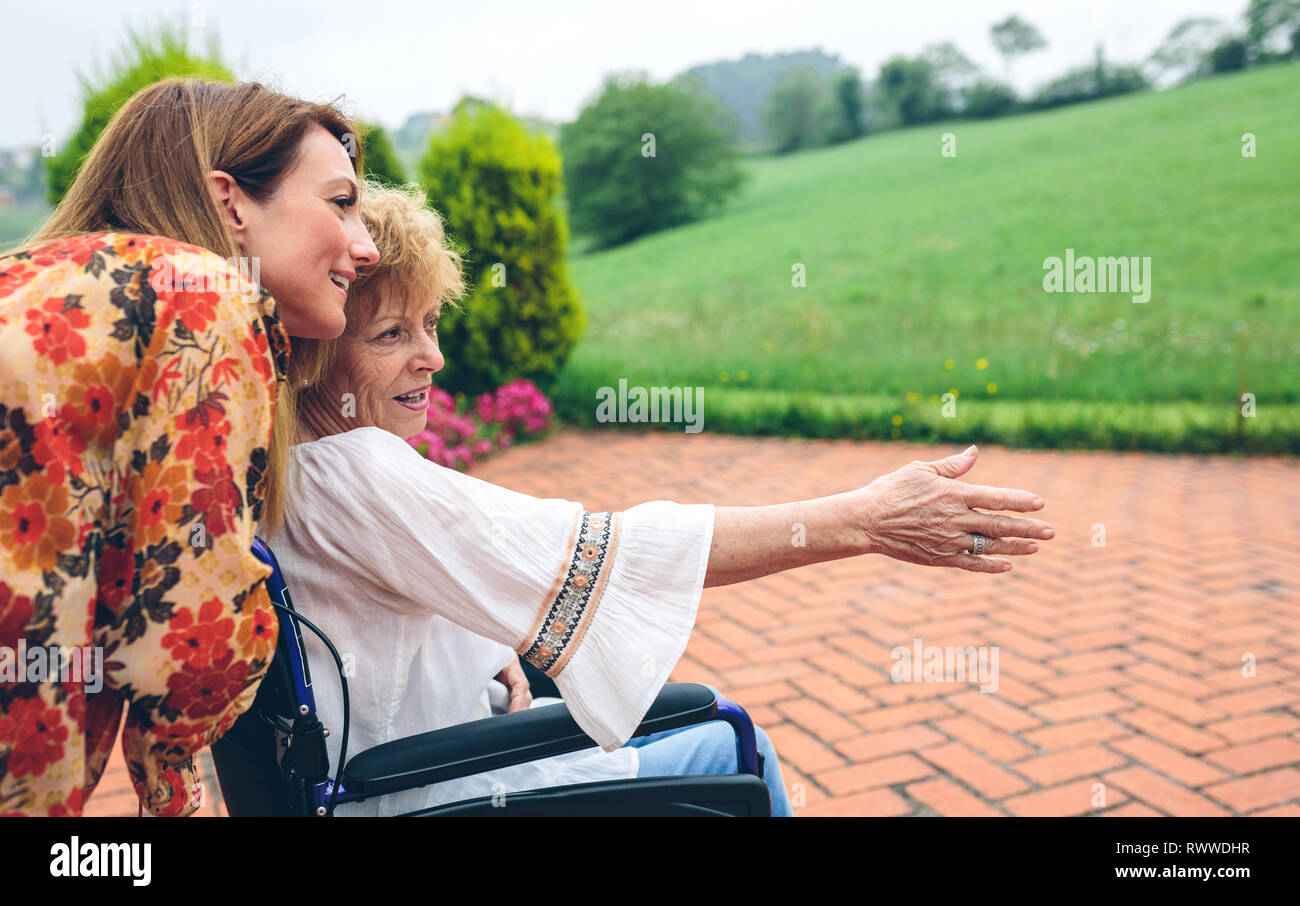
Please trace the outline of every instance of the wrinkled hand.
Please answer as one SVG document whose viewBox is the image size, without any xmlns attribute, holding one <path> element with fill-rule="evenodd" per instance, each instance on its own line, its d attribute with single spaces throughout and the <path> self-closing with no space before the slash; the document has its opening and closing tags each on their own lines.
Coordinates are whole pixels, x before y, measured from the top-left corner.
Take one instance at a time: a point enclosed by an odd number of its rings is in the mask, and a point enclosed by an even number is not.
<svg viewBox="0 0 1300 906">
<path fill-rule="evenodd" d="M 906 562 L 932 566 L 954 567 L 976 572 L 1002 572 L 1011 569 L 1011 562 L 995 555 L 1029 555 L 1039 548 L 1032 539 L 1050 540 L 1055 534 L 1048 524 L 1039 520 L 984 512 L 976 507 L 992 510 L 1036 511 L 1044 505 L 1042 500 L 1029 491 L 974 485 L 955 480 L 973 467 L 979 454 L 973 445 L 964 452 L 933 462 L 916 461 L 877 479 L 864 488 L 863 525 L 871 551 Z M 965 552 L 973 549 L 973 531 L 988 537 L 983 557 Z"/>
<path fill-rule="evenodd" d="M 494 678 L 506 686 L 510 694 L 508 713 L 528 709 L 533 701 L 529 682 L 519 661 L 515 657 Z"/>
</svg>

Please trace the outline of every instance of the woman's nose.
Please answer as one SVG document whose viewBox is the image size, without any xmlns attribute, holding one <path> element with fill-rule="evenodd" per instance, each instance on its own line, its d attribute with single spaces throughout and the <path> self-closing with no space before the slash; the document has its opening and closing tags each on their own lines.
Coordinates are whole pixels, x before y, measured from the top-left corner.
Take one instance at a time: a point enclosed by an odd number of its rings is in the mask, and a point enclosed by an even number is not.
<svg viewBox="0 0 1300 906">
<path fill-rule="evenodd" d="M 445 365 L 445 360 L 435 339 L 426 336 L 421 350 L 413 364 L 418 368 L 422 369 L 426 368 L 434 372 L 440 371 Z"/>
<path fill-rule="evenodd" d="M 368 231 L 358 216 L 349 245 L 349 254 L 358 267 L 377 264 L 379 260 L 379 253 Z"/>
</svg>

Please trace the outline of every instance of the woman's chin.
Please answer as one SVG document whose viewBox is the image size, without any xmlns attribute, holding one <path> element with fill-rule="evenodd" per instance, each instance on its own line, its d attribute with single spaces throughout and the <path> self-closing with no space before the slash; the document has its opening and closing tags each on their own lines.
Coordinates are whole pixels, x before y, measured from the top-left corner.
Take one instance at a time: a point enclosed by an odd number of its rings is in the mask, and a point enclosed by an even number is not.
<svg viewBox="0 0 1300 906">
<path fill-rule="evenodd" d="M 404 439 L 408 439 L 422 432 L 425 428 L 427 424 L 427 416 L 421 414 L 417 416 L 413 414 L 412 418 L 404 418 L 399 431 L 395 432 L 400 434 Z"/>
<path fill-rule="evenodd" d="M 338 300 L 334 300 L 332 307 L 317 306 L 305 317 L 300 317 L 291 306 L 280 305 L 280 314 L 282 327 L 289 336 L 305 339 L 328 340 L 342 336 L 346 328 L 346 316 Z"/>
</svg>

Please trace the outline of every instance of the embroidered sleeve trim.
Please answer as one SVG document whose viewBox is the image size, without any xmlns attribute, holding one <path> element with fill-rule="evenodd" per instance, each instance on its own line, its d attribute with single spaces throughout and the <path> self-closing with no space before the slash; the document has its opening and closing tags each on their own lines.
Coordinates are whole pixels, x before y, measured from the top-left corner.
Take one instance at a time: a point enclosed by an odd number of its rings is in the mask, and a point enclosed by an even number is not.
<svg viewBox="0 0 1300 906">
<path fill-rule="evenodd" d="M 585 633 L 595 614 L 614 561 L 621 523 L 621 513 L 605 512 L 592 513 L 584 510 L 577 519 L 566 549 L 567 561 L 557 578 L 535 624 L 517 651 L 553 679 L 563 670 Z"/>
</svg>

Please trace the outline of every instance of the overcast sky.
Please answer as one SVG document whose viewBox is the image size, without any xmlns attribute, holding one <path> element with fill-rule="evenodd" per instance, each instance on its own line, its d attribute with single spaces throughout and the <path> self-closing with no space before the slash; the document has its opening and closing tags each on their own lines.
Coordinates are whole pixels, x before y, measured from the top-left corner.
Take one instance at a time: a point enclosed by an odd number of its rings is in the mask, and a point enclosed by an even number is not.
<svg viewBox="0 0 1300 906">
<path fill-rule="evenodd" d="M 630 3 L 613 0 L 474 0 L 458 3 L 324 0 L 306 5 L 274 0 L 170 0 L 17 2 L 5 2 L 0 71 L 9 101 L 0 123 L 0 147 L 39 143 L 47 130 L 62 141 L 80 121 L 76 72 L 91 72 L 121 45 L 127 25 L 142 27 L 166 17 L 218 34 L 224 56 L 240 77 L 268 80 L 289 93 L 321 101 L 345 95 L 351 112 L 390 126 L 400 125 L 411 112 L 449 109 L 463 92 L 494 97 L 517 113 L 571 120 L 608 71 L 637 68 L 664 80 L 693 65 L 742 56 L 819 47 L 872 75 L 893 53 L 915 54 L 931 42 L 952 41 L 975 61 L 999 76 L 1003 67 L 988 38 L 988 26 L 1014 11 L 1039 27 L 1050 46 L 1017 62 L 1014 81 L 1021 90 L 1033 88 L 1069 67 L 1091 59 L 1093 45 L 1102 39 L 1112 60 L 1135 61 L 1146 56 L 1179 20 L 1197 14 L 1238 21 L 1247 0 L 778 0 L 664 0 Z"/>
</svg>

